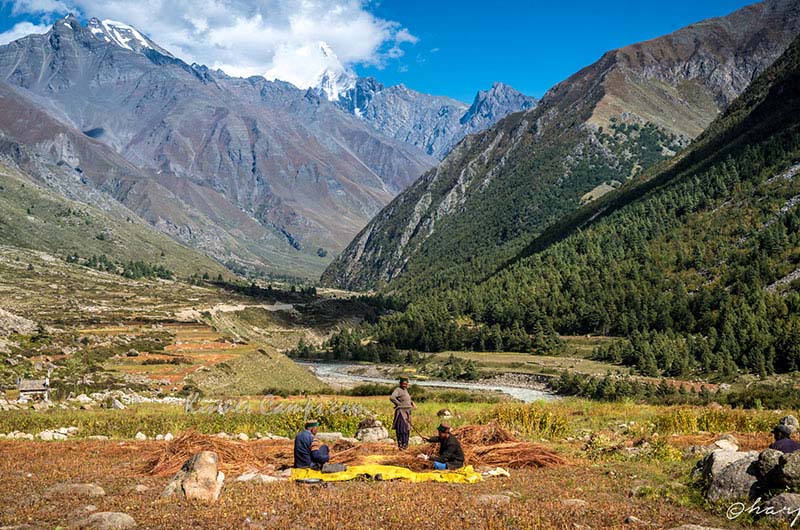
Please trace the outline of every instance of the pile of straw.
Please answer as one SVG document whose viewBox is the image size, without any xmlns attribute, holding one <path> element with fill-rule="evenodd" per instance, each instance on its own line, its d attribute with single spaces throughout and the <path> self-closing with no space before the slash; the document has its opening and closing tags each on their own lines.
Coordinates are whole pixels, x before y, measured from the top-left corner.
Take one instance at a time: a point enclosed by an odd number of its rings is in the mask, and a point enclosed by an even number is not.
<svg viewBox="0 0 800 530">
<path fill-rule="evenodd" d="M 485 425 L 468 425 L 452 430 L 453 434 L 457 437 L 462 446 L 488 445 L 518 441 L 511 433 L 499 425 L 494 420 Z"/>
<path fill-rule="evenodd" d="M 219 469 L 227 474 L 239 474 L 253 470 L 260 470 L 279 464 L 291 465 L 293 457 L 292 446 L 290 442 L 246 442 L 223 439 L 216 436 L 202 434 L 190 429 L 178 435 L 175 439 L 156 448 L 145 456 L 145 461 L 140 471 L 149 475 L 163 476 L 173 474 L 180 470 L 184 463 L 195 454 L 202 451 L 213 451 L 219 456 Z"/>
<path fill-rule="evenodd" d="M 157 447 L 145 456 L 145 461 L 140 470 L 144 474 L 163 476 L 176 473 L 188 459 L 198 452 L 207 450 L 216 452 L 219 457 L 219 468 L 227 474 L 239 474 L 251 471 L 268 471 L 293 466 L 293 445 L 291 441 L 258 441 L 244 442 L 224 439 L 190 430 L 180 434 L 173 440 Z M 551 467 L 566 464 L 565 460 L 555 452 L 535 444 L 517 440 L 512 434 L 495 423 L 484 425 L 468 425 L 453 431 L 463 447 L 467 464 L 477 467 L 503 467 L 508 469 Z M 418 454 L 423 453 L 432 457 L 436 455 L 437 444 L 430 444 L 413 447 L 408 451 L 400 453 L 394 445 L 377 443 L 355 444 L 341 439 L 331 446 L 331 461 L 351 466 L 370 462 L 402 466 L 418 472 L 432 467 L 431 463 L 417 458 Z"/>
</svg>

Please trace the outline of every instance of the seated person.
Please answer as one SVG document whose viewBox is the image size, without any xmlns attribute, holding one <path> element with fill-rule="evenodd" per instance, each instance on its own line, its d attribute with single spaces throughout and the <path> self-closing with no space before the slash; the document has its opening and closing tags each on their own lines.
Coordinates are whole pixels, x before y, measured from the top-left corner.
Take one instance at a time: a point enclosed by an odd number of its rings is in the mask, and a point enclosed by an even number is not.
<svg viewBox="0 0 800 530">
<path fill-rule="evenodd" d="M 438 470 L 452 470 L 459 469 L 464 466 L 465 457 L 462 449 L 456 437 L 451 433 L 451 429 L 448 424 L 442 423 L 437 428 L 438 434 L 426 440 L 431 443 L 439 443 L 439 448 L 438 455 L 433 460 L 434 468 Z M 426 455 L 419 455 L 426 460 L 430 457 Z"/>
<path fill-rule="evenodd" d="M 791 439 L 792 429 L 786 425 L 778 425 L 773 430 L 773 434 L 776 440 L 768 447 L 771 449 L 775 449 L 785 453 L 792 453 L 800 449 L 800 443 L 797 442 Z"/>
<path fill-rule="evenodd" d="M 323 444 L 317 440 L 315 436 L 318 431 L 318 422 L 314 421 L 310 421 L 305 424 L 305 429 L 296 435 L 294 443 L 294 468 L 304 468 L 321 469 L 323 465 L 329 461 L 330 457 L 328 446 Z"/>
</svg>

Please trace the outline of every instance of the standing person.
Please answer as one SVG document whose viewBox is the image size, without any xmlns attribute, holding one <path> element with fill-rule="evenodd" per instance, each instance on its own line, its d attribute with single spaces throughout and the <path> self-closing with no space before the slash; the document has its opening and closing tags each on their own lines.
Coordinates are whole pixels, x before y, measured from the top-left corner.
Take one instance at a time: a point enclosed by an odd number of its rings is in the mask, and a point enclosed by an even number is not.
<svg viewBox="0 0 800 530">
<path fill-rule="evenodd" d="M 401 377 L 399 381 L 399 385 L 392 393 L 389 398 L 395 407 L 392 429 L 396 432 L 397 443 L 400 450 L 405 450 L 408 448 L 411 425 L 411 409 L 417 408 L 408 391 L 409 382 L 408 378 Z"/>
<path fill-rule="evenodd" d="M 451 432 L 451 428 L 447 423 L 442 423 L 437 427 L 438 434 L 426 440 L 431 443 L 439 443 L 439 449 L 438 454 L 433 460 L 434 468 L 438 470 L 452 470 L 459 469 L 464 466 L 465 460 L 463 451 L 456 437 Z M 428 461 L 428 455 L 421 454 L 418 456 Z"/>
<path fill-rule="evenodd" d="M 304 468 L 321 469 L 323 465 L 329 461 L 330 457 L 328 446 L 320 443 L 316 438 L 319 425 L 317 421 L 310 421 L 305 423 L 305 429 L 298 433 L 294 441 L 294 468 Z"/>
</svg>

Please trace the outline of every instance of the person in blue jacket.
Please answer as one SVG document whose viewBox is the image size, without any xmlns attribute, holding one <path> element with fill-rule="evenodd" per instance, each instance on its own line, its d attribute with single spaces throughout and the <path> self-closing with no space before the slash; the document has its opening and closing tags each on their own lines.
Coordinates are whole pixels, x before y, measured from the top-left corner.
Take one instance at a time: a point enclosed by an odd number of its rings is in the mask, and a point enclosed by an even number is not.
<svg viewBox="0 0 800 530">
<path fill-rule="evenodd" d="M 319 425 L 317 421 L 310 421 L 305 423 L 305 429 L 298 433 L 294 441 L 294 468 L 304 468 L 321 469 L 323 465 L 329 461 L 330 457 L 330 451 L 328 446 L 319 442 L 315 436 L 317 434 Z"/>
</svg>

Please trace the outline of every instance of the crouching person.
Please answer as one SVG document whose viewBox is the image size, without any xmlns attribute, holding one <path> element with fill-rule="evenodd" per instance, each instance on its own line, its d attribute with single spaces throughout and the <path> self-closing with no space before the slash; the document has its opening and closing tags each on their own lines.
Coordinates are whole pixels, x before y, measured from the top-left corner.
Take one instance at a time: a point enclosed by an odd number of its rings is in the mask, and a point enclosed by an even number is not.
<svg viewBox="0 0 800 530">
<path fill-rule="evenodd" d="M 431 443 L 439 443 L 439 449 L 438 454 L 433 460 L 434 469 L 441 470 L 452 470 L 459 469 L 464 466 L 465 459 L 463 451 L 456 437 L 451 433 L 451 429 L 448 424 L 442 423 L 437 428 L 438 434 L 426 440 Z M 426 455 L 418 455 L 426 460 L 430 458 Z"/>
<path fill-rule="evenodd" d="M 310 421 L 305 424 L 305 429 L 296 435 L 294 442 L 294 468 L 305 468 L 320 469 L 330 460 L 330 451 L 328 446 L 320 442 L 316 437 L 319 424 L 315 421 Z"/>
</svg>

